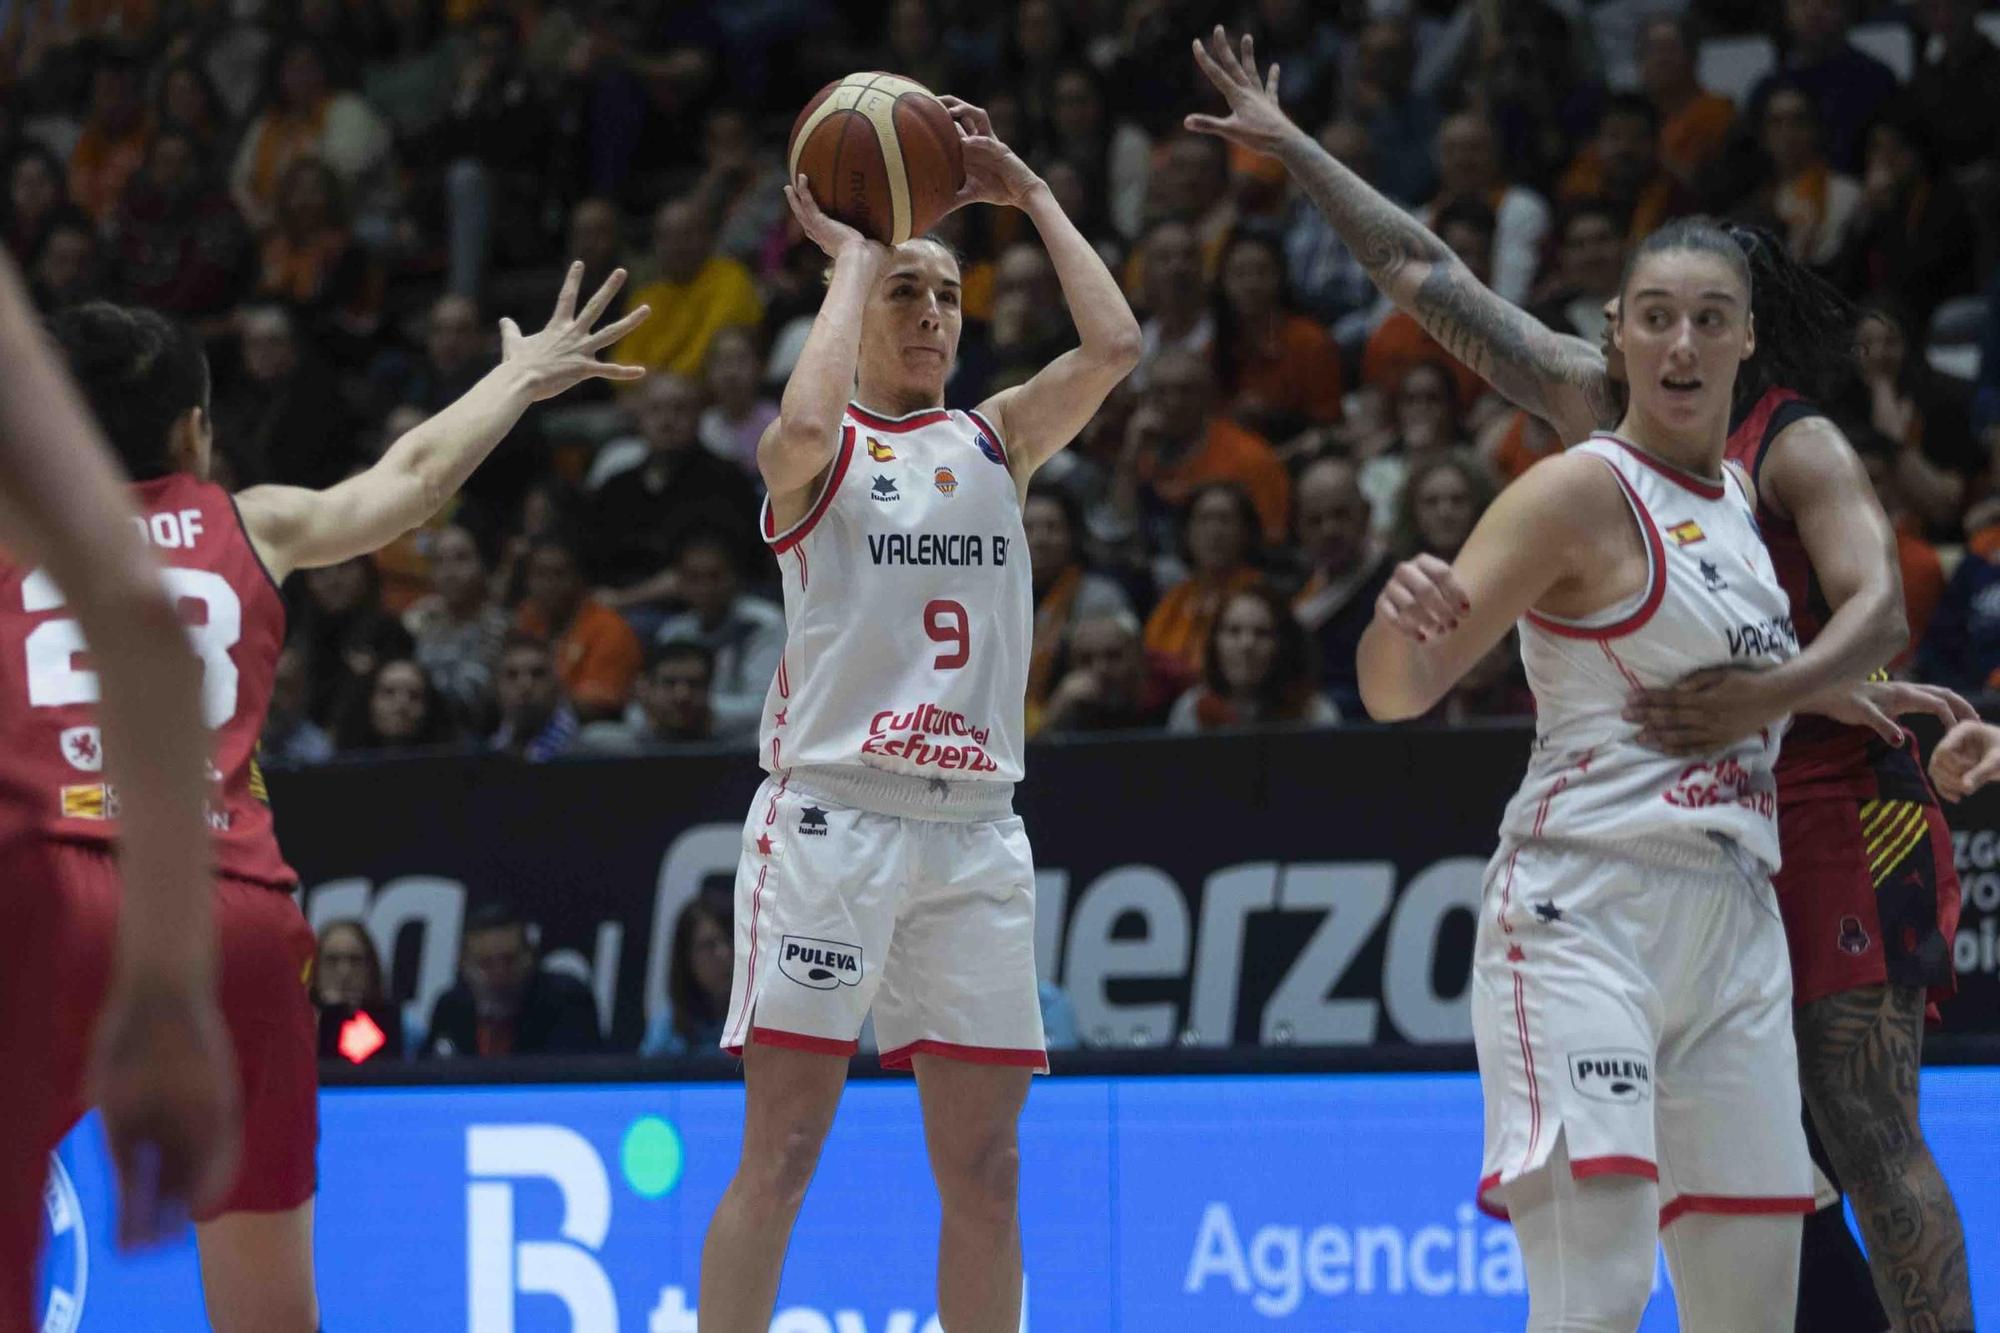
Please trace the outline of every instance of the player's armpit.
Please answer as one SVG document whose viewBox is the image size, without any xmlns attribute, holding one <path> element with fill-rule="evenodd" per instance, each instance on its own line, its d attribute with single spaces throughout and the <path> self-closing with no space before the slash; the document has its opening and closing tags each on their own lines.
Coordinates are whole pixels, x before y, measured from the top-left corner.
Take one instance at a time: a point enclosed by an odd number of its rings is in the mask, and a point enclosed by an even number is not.
<svg viewBox="0 0 2000 1333">
<path fill-rule="evenodd" d="M 1082 348 L 1074 348 L 1057 357 L 1027 382 L 1004 390 L 981 403 L 977 410 L 1000 432 L 1008 463 L 1016 478 L 1024 484 L 1044 462 L 1065 447 L 1079 434 L 1114 388 L 1132 370 L 1132 362 L 1120 357 L 1105 359 L 1093 358 Z"/>
</svg>

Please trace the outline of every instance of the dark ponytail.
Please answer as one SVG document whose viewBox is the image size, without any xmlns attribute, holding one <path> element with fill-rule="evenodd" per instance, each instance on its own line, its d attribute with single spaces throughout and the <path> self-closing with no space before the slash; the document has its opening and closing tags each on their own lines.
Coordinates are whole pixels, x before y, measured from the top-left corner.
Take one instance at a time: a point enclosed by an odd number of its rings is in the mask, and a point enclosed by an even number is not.
<svg viewBox="0 0 2000 1333">
<path fill-rule="evenodd" d="M 1854 373 L 1855 307 L 1840 291 L 1794 259 L 1779 239 L 1766 229 L 1732 222 L 1723 227 L 1747 258 L 1752 282 L 1752 305 L 1757 343 L 1755 354 L 1744 366 L 1737 380 L 1736 401 L 1740 408 L 1752 404 L 1771 388 L 1783 387 L 1822 404 L 1835 400 Z"/>
</svg>

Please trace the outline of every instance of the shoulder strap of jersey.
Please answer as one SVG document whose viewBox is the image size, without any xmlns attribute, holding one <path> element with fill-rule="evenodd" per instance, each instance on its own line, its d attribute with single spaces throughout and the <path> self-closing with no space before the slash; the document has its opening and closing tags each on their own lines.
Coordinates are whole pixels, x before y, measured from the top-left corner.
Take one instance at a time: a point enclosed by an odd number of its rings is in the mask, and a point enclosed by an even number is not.
<svg viewBox="0 0 2000 1333">
<path fill-rule="evenodd" d="M 1798 421 L 1824 415 L 1813 403 L 1789 389 L 1773 388 L 1767 392 L 1738 429 L 1738 438 L 1745 439 L 1750 446 L 1739 457 L 1760 489 L 1762 483 L 1761 472 L 1770 446 L 1784 429 Z"/>
</svg>

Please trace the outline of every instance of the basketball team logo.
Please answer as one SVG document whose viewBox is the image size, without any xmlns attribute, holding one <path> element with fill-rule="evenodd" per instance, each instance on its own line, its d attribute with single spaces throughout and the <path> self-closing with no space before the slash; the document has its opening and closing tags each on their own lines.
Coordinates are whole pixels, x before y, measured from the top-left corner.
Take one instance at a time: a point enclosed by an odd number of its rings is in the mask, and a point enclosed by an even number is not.
<svg viewBox="0 0 2000 1333">
<path fill-rule="evenodd" d="M 49 1175 L 44 1192 L 44 1235 L 40 1333 L 76 1333 L 84 1312 L 88 1275 L 88 1244 L 87 1229 L 79 1195 L 60 1157 L 51 1153 Z"/>
<path fill-rule="evenodd" d="M 948 497 L 954 494 L 958 484 L 957 478 L 950 468 L 945 466 L 940 466 L 935 470 L 934 483 L 940 493 Z"/>
<path fill-rule="evenodd" d="M 71 767 L 84 772 L 98 772 L 102 770 L 103 762 L 101 736 L 98 726 L 90 725 L 69 728 L 61 732 L 59 742 L 64 757 Z"/>
<path fill-rule="evenodd" d="M 989 461 L 997 465 L 1005 466 L 1005 460 L 994 441 L 982 430 L 975 432 L 975 442 L 982 455 Z"/>
<path fill-rule="evenodd" d="M 1837 946 L 1841 952 L 1851 956 L 1859 956 L 1867 951 L 1872 941 L 1858 917 L 1853 915 L 1845 915 L 1838 922 Z"/>
<path fill-rule="evenodd" d="M 1648 1099 L 1651 1094 L 1650 1061 L 1645 1052 L 1629 1049 L 1600 1049 L 1572 1053 L 1568 1058 L 1572 1083 L 1578 1094 L 1596 1101 L 1628 1105 Z"/>
</svg>

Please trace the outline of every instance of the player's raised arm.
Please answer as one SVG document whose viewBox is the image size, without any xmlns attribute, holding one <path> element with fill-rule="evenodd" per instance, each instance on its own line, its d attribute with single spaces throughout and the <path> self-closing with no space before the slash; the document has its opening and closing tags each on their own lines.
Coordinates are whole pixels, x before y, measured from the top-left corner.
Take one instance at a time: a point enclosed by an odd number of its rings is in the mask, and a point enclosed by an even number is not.
<svg viewBox="0 0 2000 1333">
<path fill-rule="evenodd" d="M 1055 270 L 1080 340 L 1079 346 L 1061 355 L 1023 384 L 1004 390 L 980 405 L 982 411 L 1001 433 L 1010 465 L 1022 485 L 1045 460 L 1067 445 L 1091 418 L 1110 392 L 1139 362 L 1142 344 L 1140 327 L 1118 283 L 1090 243 L 1063 212 L 1044 181 L 994 135 L 985 110 L 946 95 L 941 100 L 961 132 L 967 179 L 953 207 L 983 202 L 1020 208 L 1035 224 Z"/>
<path fill-rule="evenodd" d="M 1459 679 L 1499 643 L 1517 619 L 1553 591 L 1584 592 L 1614 557 L 1599 550 L 1603 531 L 1616 531 L 1626 505 L 1613 472 L 1596 459 L 1562 455 L 1531 470 L 1499 495 L 1478 523 L 1453 564 L 1425 555 L 1400 564 L 1381 594 L 1357 654 L 1359 688 L 1369 715 L 1379 721 L 1398 721 L 1423 715 L 1443 699 Z"/>
<path fill-rule="evenodd" d="M 624 282 L 625 270 L 615 270 L 580 313 L 575 309 L 584 265 L 571 265 L 549 323 L 534 336 L 524 336 L 511 319 L 502 319 L 502 362 L 460 398 L 398 439 L 372 468 L 323 491 L 273 485 L 253 487 L 237 497 L 245 526 L 272 576 L 281 581 L 293 570 L 331 565 L 378 549 L 433 516 L 516 425 L 530 406 L 594 377 L 628 381 L 644 377 L 644 368 L 599 361 L 596 354 L 644 322 L 651 310 L 643 305 L 603 329 L 592 330 Z"/>
<path fill-rule="evenodd" d="M 1323 150 L 1281 110 L 1276 95 L 1279 67 L 1258 78 L 1252 40 L 1246 35 L 1236 48 L 1218 25 L 1209 44 L 1194 42 L 1195 62 L 1228 102 L 1229 116 L 1189 115 L 1186 128 L 1215 135 L 1281 160 L 1362 264 L 1383 294 L 1418 321 L 1451 355 L 1470 367 L 1512 403 L 1549 423 L 1567 445 L 1617 421 L 1617 402 L 1601 350 L 1580 339 L 1556 333 L 1479 282 L 1441 239 Z"/>
<path fill-rule="evenodd" d="M 837 453 L 841 419 L 854 389 L 864 314 L 869 296 L 891 255 L 889 248 L 819 210 L 803 174 L 785 189 L 786 198 L 803 231 L 833 262 L 828 290 L 780 399 L 780 415 L 766 429 L 757 446 L 758 465 L 768 491 L 775 525 L 783 532 L 806 514 L 816 483 Z"/>
<path fill-rule="evenodd" d="M 157 568 L 138 535 L 135 513 L 99 434 L 33 316 L 11 263 L 0 256 L 0 541 L 14 559 L 39 561 L 71 607 L 89 644 L 102 691 L 99 712 L 108 769 L 120 792 L 123 893 L 114 976 L 98 1034 L 92 1079 L 122 1179 L 120 1236 L 129 1242 L 155 1239 L 191 1207 L 202 1207 L 226 1187 L 233 1171 L 239 1131 L 234 1073 L 216 1002 L 209 838 L 203 812 L 208 745 L 198 698 L 199 667 Z"/>
</svg>

